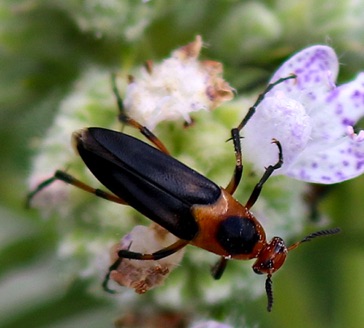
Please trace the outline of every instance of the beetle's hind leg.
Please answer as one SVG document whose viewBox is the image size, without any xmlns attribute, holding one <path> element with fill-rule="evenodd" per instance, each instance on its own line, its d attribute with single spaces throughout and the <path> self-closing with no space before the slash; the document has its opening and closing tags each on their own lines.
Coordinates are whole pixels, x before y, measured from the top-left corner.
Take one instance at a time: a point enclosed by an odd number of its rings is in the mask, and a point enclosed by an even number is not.
<svg viewBox="0 0 364 328">
<path fill-rule="evenodd" d="M 94 188 L 84 183 L 65 172 L 60 170 L 57 170 L 54 175 L 50 178 L 42 182 L 32 191 L 27 195 L 26 206 L 29 207 L 32 199 L 37 194 L 42 190 L 56 181 L 59 180 L 83 190 L 96 196 L 116 203 L 123 204 L 127 205 L 127 203 L 122 199 L 108 192 L 104 191 L 100 189 Z"/>
<path fill-rule="evenodd" d="M 163 143 L 159 140 L 157 136 L 152 133 L 149 129 L 130 117 L 125 113 L 125 108 L 116 83 L 116 75 L 112 73 L 112 89 L 114 94 L 116 98 L 117 104 L 119 111 L 118 117 L 119 121 L 123 123 L 133 127 L 137 129 L 149 140 L 160 150 L 164 153 L 169 154 L 168 150 Z"/>
<path fill-rule="evenodd" d="M 175 253 L 184 247 L 190 242 L 186 240 L 179 239 L 174 243 L 160 250 L 150 254 L 141 253 L 135 252 L 128 250 L 120 250 L 117 255 L 121 258 L 124 258 L 138 260 L 158 260 L 166 257 L 171 255 Z"/>
<path fill-rule="evenodd" d="M 109 268 L 107 274 L 106 274 L 102 283 L 102 286 L 103 290 L 111 294 L 115 294 L 116 292 L 108 287 L 108 284 L 110 280 L 110 276 L 112 271 L 117 270 L 117 269 L 120 265 L 123 259 L 124 258 L 118 258 Z"/>
<path fill-rule="evenodd" d="M 111 279 L 112 271 L 117 270 L 122 265 L 123 261 L 128 260 L 159 260 L 171 255 L 172 255 L 186 246 L 189 242 L 185 240 L 180 239 L 171 245 L 151 254 L 146 254 L 135 252 L 129 250 L 131 245 L 131 243 L 128 248 L 129 249 L 125 249 L 118 251 L 119 258 L 109 267 L 108 271 L 105 276 L 102 285 L 103 289 L 107 292 L 113 294 L 117 292 L 108 287 L 109 282 Z M 162 271 L 154 271 L 156 272 L 164 274 L 162 268 Z M 148 264 L 146 264 L 146 268 L 150 268 Z M 133 270 L 131 270 L 130 274 L 133 274 Z M 157 270 L 159 270 L 157 266 Z"/>
</svg>

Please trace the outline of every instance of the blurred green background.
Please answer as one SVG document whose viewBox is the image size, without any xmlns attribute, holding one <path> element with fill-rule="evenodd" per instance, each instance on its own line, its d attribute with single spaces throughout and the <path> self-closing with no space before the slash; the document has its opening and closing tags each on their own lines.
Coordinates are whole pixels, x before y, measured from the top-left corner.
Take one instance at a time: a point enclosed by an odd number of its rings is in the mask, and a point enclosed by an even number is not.
<svg viewBox="0 0 364 328">
<path fill-rule="evenodd" d="M 287 56 L 309 45 L 320 43 L 331 45 L 336 51 L 342 64 L 338 82 L 347 81 L 364 69 L 364 1 L 334 1 L 293 0 L 287 1 L 154 0 L 150 1 L 81 1 L 1 0 L 0 5 L 0 182 L 0 327 L 110 327 L 122 311 L 114 302 L 92 296 L 87 292 L 83 281 L 77 281 L 70 285 L 62 280 L 62 275 L 55 275 L 58 260 L 56 256 L 58 235 L 54 222 L 42 220 L 36 210 L 25 210 L 24 205 L 31 160 L 34 154 L 31 146 L 35 139 L 43 136 L 53 119 L 59 104 L 72 87 L 74 82 L 87 67 L 103 67 L 107 73 L 130 63 L 138 64 L 149 58 L 157 60 L 169 54 L 171 50 L 192 41 L 197 34 L 201 34 L 208 47 L 203 50 L 204 57 L 224 62 L 226 80 L 241 94 L 262 89 L 272 73 Z M 244 325 L 266 327 L 361 327 L 364 320 L 364 204 L 363 200 L 364 176 L 335 186 L 319 208 L 333 220 L 331 226 L 340 226 L 343 231 L 341 235 L 311 243 L 297 250 L 274 280 L 276 304 L 272 313 L 265 313 L 266 297 L 244 304 Z M 215 313 L 205 313 L 212 318 Z"/>
</svg>

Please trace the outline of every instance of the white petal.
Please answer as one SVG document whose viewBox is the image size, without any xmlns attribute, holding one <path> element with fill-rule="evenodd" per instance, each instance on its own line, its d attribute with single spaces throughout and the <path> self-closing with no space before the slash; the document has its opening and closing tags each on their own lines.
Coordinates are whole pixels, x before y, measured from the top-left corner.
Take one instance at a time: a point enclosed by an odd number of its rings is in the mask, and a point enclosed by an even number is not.
<svg viewBox="0 0 364 328">
<path fill-rule="evenodd" d="M 256 113 L 247 124 L 243 131 L 244 138 L 242 139 L 243 151 L 247 160 L 251 161 L 255 165 L 257 169 L 261 170 L 270 165 L 274 165 L 278 159 L 278 150 L 276 146 L 271 143 L 273 138 L 278 140 L 281 143 L 283 150 L 284 163 L 281 169 L 276 172 L 282 173 L 289 168 L 290 164 L 294 161 L 297 156 L 306 146 L 309 140 L 311 129 L 310 119 L 307 115 L 304 107 L 298 102 L 292 99 L 284 97 L 266 97 L 259 106 Z"/>
<path fill-rule="evenodd" d="M 291 166 L 287 175 L 297 179 L 316 183 L 329 184 L 341 182 L 358 176 L 364 173 L 364 141 L 362 137 L 358 138 L 349 135 L 343 138 L 336 144 L 329 148 L 316 152 L 309 148 L 301 154 L 295 163 Z M 359 136 L 364 134 L 359 133 Z"/>
<path fill-rule="evenodd" d="M 320 105 L 321 109 L 317 107 L 317 112 L 324 112 L 321 114 L 312 112 L 311 117 L 313 118 L 318 130 L 326 130 L 325 134 L 332 140 L 339 138 L 344 134 L 348 126 L 352 126 L 356 124 L 359 119 L 364 116 L 364 73 L 360 73 L 356 79 L 346 84 L 344 84 L 336 88 L 327 94 Z M 336 128 L 328 130 L 325 126 L 327 121 L 330 121 L 330 125 Z"/>
<path fill-rule="evenodd" d="M 311 139 L 306 148 L 299 156 L 296 163 L 286 172 L 287 175 L 304 181 L 329 184 L 344 181 L 355 177 L 363 173 L 364 169 L 363 166 L 364 148 L 363 143 L 364 133 L 362 130 L 358 135 L 354 133 L 352 126 L 356 124 L 359 119 L 364 116 L 364 74 L 361 72 L 355 80 L 334 89 L 330 92 L 318 99 L 314 109 L 310 111 L 310 115 L 313 126 L 312 127 Z"/>
<path fill-rule="evenodd" d="M 311 134 L 304 149 L 299 147 L 295 149 L 291 147 L 287 150 L 286 144 L 292 144 L 284 139 L 279 141 L 283 143 L 285 165 L 279 173 L 284 174 L 304 181 L 329 184 L 343 181 L 358 176 L 364 172 L 364 131 L 357 135 L 351 127 L 364 115 L 364 73 L 359 74 L 356 80 L 336 88 L 334 84 L 338 71 L 338 63 L 336 55 L 331 48 L 324 46 L 314 46 L 303 50 L 289 60 L 276 72 L 271 81 L 294 74 L 298 75 L 296 80 L 289 80 L 277 86 L 270 92 L 268 96 L 279 97 L 283 94 L 302 104 L 310 117 L 312 126 Z M 287 129 L 285 124 L 280 123 L 280 129 Z M 274 122 L 279 122 L 273 114 Z"/>
<path fill-rule="evenodd" d="M 306 108 L 310 108 L 309 104 L 319 98 L 328 91 L 334 88 L 339 66 L 337 57 L 333 49 L 327 46 L 317 45 L 306 48 L 301 51 L 285 62 L 276 72 L 271 79 L 270 82 L 274 82 L 281 78 L 287 77 L 292 74 L 296 74 L 297 78 L 293 80 L 289 80 L 282 83 L 275 87 L 272 91 L 273 95 L 277 91 L 281 91 L 285 92 L 287 97 L 291 97 L 296 100 L 301 102 Z"/>
</svg>

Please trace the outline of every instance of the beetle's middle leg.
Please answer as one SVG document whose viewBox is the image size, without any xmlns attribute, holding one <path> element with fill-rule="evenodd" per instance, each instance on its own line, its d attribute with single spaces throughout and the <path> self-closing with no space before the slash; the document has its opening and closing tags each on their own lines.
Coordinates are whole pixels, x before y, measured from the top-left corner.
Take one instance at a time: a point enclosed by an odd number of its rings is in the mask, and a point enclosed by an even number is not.
<svg viewBox="0 0 364 328">
<path fill-rule="evenodd" d="M 282 147 L 279 141 L 275 139 L 271 142 L 277 145 L 279 153 L 278 156 L 278 160 L 276 164 L 268 166 L 265 171 L 262 177 L 258 183 L 256 185 L 245 206 L 248 210 L 252 207 L 258 198 L 264 184 L 272 174 L 273 172 L 281 167 L 283 163 L 283 156 Z"/>
<path fill-rule="evenodd" d="M 169 155 L 170 154 L 168 150 L 159 138 L 150 131 L 149 129 L 127 115 L 125 112 L 124 104 L 117 87 L 115 73 L 112 76 L 112 87 L 114 95 L 115 95 L 119 112 L 118 118 L 120 122 L 124 123 L 137 129 L 161 151 Z"/>
<path fill-rule="evenodd" d="M 213 277 L 213 278 L 217 280 L 220 279 L 225 270 L 227 266 L 228 260 L 226 257 L 222 256 L 220 258 L 211 269 L 211 273 Z"/>
</svg>

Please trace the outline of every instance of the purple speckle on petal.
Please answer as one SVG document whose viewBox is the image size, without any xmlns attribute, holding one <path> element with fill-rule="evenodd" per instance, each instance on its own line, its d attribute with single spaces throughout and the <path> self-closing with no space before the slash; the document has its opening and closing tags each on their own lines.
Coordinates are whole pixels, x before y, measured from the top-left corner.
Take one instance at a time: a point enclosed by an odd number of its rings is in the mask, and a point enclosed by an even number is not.
<svg viewBox="0 0 364 328">
<path fill-rule="evenodd" d="M 331 177 L 329 176 L 321 176 L 321 180 L 326 181 L 331 181 Z"/>
<path fill-rule="evenodd" d="M 361 161 L 357 162 L 356 168 L 357 170 L 361 170 L 361 169 L 364 165 L 364 161 Z"/>
<path fill-rule="evenodd" d="M 306 74 L 305 76 L 304 74 L 304 82 L 306 83 L 310 82 L 311 78 L 311 75 L 310 74 Z"/>
<path fill-rule="evenodd" d="M 335 174 L 337 178 L 341 180 L 344 179 L 345 179 L 345 174 L 344 176 L 343 172 L 339 171 L 338 170 Z"/>
<path fill-rule="evenodd" d="M 331 102 L 337 98 L 340 93 L 340 92 L 339 88 L 334 88 L 327 97 L 326 100 L 326 102 L 330 103 Z"/>
<path fill-rule="evenodd" d="M 364 94 L 359 90 L 355 90 L 351 95 L 351 99 L 353 100 L 355 107 L 359 107 L 363 105 L 364 101 Z"/>
<path fill-rule="evenodd" d="M 356 123 L 352 120 L 347 118 L 343 118 L 342 120 L 342 124 L 345 126 L 352 126 Z"/>
<path fill-rule="evenodd" d="M 349 167 L 349 162 L 345 160 L 342 162 L 343 166 L 347 167 L 348 165 Z"/>
<path fill-rule="evenodd" d="M 352 99 L 359 98 L 361 96 L 361 92 L 359 90 L 355 90 L 352 94 L 351 97 Z"/>
<path fill-rule="evenodd" d="M 364 153 L 359 151 L 355 151 L 354 154 L 354 156 L 358 159 L 362 160 L 364 157 Z"/>
<path fill-rule="evenodd" d="M 313 162 L 311 165 L 312 168 L 315 169 L 318 167 L 318 163 L 317 162 Z"/>
<path fill-rule="evenodd" d="M 308 93 L 309 98 L 313 101 L 315 101 L 317 97 L 316 94 L 312 93 L 314 92 L 309 92 L 311 93 Z"/>
<path fill-rule="evenodd" d="M 343 112 L 343 105 L 340 103 L 338 103 L 336 107 L 336 111 L 334 112 L 338 115 L 341 115 Z"/>
<path fill-rule="evenodd" d="M 325 62 L 320 64 L 319 67 L 322 71 L 328 70 L 327 69 L 327 67 L 328 65 L 326 60 Z"/>
<path fill-rule="evenodd" d="M 305 170 L 302 169 L 299 174 L 301 180 L 306 180 L 306 181 L 310 180 L 310 177 Z"/>
<path fill-rule="evenodd" d="M 363 159 L 364 157 L 364 153 L 362 152 L 355 152 L 354 154 L 357 159 Z"/>
</svg>

